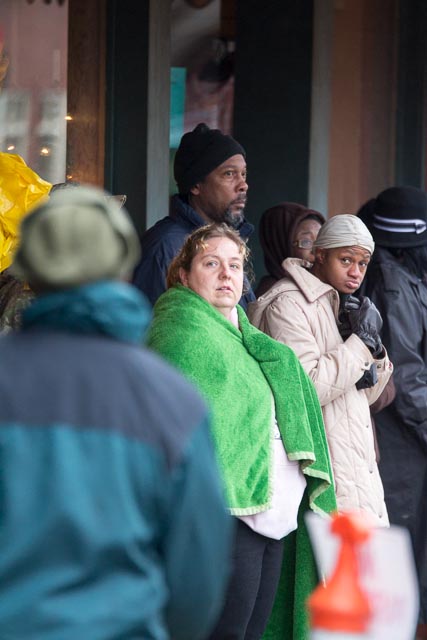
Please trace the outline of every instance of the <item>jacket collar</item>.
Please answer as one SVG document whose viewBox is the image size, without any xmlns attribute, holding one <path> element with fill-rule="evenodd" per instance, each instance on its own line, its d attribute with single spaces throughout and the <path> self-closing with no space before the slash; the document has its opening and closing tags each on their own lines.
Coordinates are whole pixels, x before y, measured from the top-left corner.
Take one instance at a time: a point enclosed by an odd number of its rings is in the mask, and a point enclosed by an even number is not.
<svg viewBox="0 0 427 640">
<path fill-rule="evenodd" d="M 184 197 L 177 194 L 171 197 L 169 215 L 171 219 L 194 230 L 208 223 L 190 206 L 185 197 Z M 242 238 L 246 240 L 254 232 L 254 225 L 248 222 L 247 222 L 245 218 L 237 230 Z"/>
<path fill-rule="evenodd" d="M 34 328 L 40 328 L 82 334 L 107 336 L 121 341 L 140 344 L 151 319 L 151 311 L 150 306 L 143 295 L 134 287 L 126 283 L 117 281 L 100 281 L 82 286 L 45 294 L 37 297 L 30 306 L 26 308 L 23 314 L 23 329 Z"/>
<path fill-rule="evenodd" d="M 399 287 L 396 283 L 396 277 L 395 279 L 396 270 L 404 272 L 407 279 L 417 285 L 423 282 L 413 273 L 412 273 L 400 263 L 398 259 L 390 253 L 387 249 L 380 247 L 376 247 L 372 261 L 372 265 L 378 264 L 392 271 L 392 276 L 387 284 L 393 289 L 393 284 L 398 291 Z"/>
<path fill-rule="evenodd" d="M 170 208 L 169 217 L 176 222 L 180 224 L 183 224 L 193 230 L 194 230 L 206 224 L 206 221 L 198 215 L 196 211 L 189 205 L 186 199 L 177 194 L 173 196 L 170 201 Z"/>
<path fill-rule="evenodd" d="M 308 263 L 303 260 L 295 258 L 289 258 L 283 261 L 282 266 L 285 272 L 285 277 L 278 281 L 262 298 L 268 303 L 282 293 L 286 291 L 299 290 L 306 298 L 310 302 L 314 302 L 323 296 L 331 293 L 338 298 L 338 294 L 334 288 L 318 279 L 307 267 Z"/>
<path fill-rule="evenodd" d="M 288 258 L 281 264 L 286 274 L 298 287 L 309 302 L 313 302 L 317 300 L 322 296 L 331 292 L 335 291 L 330 285 L 323 282 L 318 278 L 305 266 L 308 262 L 295 258 Z"/>
</svg>

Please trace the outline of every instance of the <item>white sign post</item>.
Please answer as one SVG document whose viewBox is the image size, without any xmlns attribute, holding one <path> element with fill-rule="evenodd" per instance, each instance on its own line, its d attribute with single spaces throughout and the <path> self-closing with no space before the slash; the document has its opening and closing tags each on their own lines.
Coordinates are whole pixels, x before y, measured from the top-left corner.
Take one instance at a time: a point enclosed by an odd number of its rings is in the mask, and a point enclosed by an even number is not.
<svg viewBox="0 0 427 640">
<path fill-rule="evenodd" d="M 371 538 L 360 547 L 359 557 L 360 563 L 360 584 L 368 597 L 373 611 L 373 615 L 369 631 L 363 637 L 367 640 L 414 640 L 417 623 L 419 604 L 418 586 L 409 533 L 401 527 L 392 526 L 388 528 L 373 528 Z M 335 567 L 340 543 L 339 539 L 330 532 L 330 519 L 322 518 L 311 512 L 305 517 L 320 575 L 328 578 Z"/>
</svg>

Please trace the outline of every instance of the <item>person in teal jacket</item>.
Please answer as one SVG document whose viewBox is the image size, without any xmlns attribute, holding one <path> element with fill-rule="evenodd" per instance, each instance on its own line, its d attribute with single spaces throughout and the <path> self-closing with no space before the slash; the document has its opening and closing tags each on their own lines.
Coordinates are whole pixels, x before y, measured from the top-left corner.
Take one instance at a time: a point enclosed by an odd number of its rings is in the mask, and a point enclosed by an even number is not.
<svg viewBox="0 0 427 640">
<path fill-rule="evenodd" d="M 131 270 L 140 255 L 137 236 L 126 213 L 97 190 L 78 188 L 58 192 L 26 217 L 21 227 L 21 242 L 12 267 L 13 274 L 29 283 L 38 296 L 23 314 L 23 328 L 0 338 L 0 638 L 27 640 L 192 640 L 204 638 L 217 620 L 228 575 L 232 519 L 227 515 L 210 437 L 210 418 L 205 404 L 191 384 L 158 357 L 139 346 L 150 317 L 149 305 L 134 287 L 118 280 Z"/>
</svg>

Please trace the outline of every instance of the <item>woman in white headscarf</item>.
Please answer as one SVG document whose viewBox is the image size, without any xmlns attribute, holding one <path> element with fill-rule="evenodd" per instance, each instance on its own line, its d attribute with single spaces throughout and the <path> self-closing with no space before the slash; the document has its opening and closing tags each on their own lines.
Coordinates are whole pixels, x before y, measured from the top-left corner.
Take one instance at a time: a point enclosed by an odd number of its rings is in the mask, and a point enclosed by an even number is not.
<svg viewBox="0 0 427 640">
<path fill-rule="evenodd" d="M 299 259 L 289 258 L 283 264 L 285 275 L 269 292 L 250 305 L 249 316 L 254 324 L 269 335 L 293 348 L 316 387 L 322 409 L 335 479 L 338 506 L 340 510 L 358 509 L 370 514 L 373 522 L 378 526 L 388 526 L 388 518 L 381 479 L 377 467 L 369 407 L 380 395 L 392 372 L 392 366 L 381 343 L 380 334 L 382 322 L 378 311 L 368 298 L 357 299 L 353 295 L 361 285 L 374 248 L 372 236 L 362 221 L 354 215 L 340 215 L 329 219 L 321 229 L 314 244 L 315 262 L 310 270 Z"/>
</svg>

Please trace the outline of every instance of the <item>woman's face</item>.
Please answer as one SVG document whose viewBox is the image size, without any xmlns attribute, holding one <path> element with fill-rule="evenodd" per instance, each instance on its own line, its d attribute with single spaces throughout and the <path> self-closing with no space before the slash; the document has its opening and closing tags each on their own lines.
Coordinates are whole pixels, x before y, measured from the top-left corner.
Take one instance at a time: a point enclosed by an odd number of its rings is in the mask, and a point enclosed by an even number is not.
<svg viewBox="0 0 427 640">
<path fill-rule="evenodd" d="M 242 296 L 244 270 L 243 265 L 243 258 L 236 243 L 228 238 L 210 238 L 206 244 L 206 248 L 198 253 L 193 259 L 190 271 L 179 270 L 182 284 L 190 288 L 213 306 L 230 321 L 232 311 Z"/>
<path fill-rule="evenodd" d="M 319 221 L 314 219 L 305 219 L 297 226 L 293 240 L 292 257 L 303 259 L 314 263 L 313 244 L 316 239 L 320 229 L 321 225 Z"/>
<path fill-rule="evenodd" d="M 364 248 L 356 246 L 325 249 L 318 249 L 316 255 L 316 260 L 313 268 L 313 272 L 319 279 L 335 288 L 338 292 L 346 294 L 353 294 L 360 287 L 365 276 L 366 272 L 371 256 L 370 252 Z"/>
</svg>

